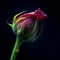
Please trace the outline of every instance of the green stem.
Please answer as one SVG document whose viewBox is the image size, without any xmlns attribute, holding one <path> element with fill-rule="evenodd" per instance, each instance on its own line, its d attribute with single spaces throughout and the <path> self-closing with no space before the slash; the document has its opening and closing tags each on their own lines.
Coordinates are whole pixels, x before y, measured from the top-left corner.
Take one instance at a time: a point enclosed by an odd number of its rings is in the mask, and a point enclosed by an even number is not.
<svg viewBox="0 0 60 60">
<path fill-rule="evenodd" d="M 23 39 L 19 37 L 16 39 L 16 42 L 13 49 L 10 60 L 16 60 L 16 57 L 19 51 L 21 45 L 23 41 Z"/>
</svg>

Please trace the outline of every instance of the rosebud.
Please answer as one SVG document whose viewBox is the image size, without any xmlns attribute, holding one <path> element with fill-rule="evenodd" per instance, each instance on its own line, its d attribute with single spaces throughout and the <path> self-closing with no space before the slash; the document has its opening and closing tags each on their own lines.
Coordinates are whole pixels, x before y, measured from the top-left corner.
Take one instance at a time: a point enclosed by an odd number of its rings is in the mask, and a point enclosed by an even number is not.
<svg viewBox="0 0 60 60">
<path fill-rule="evenodd" d="M 9 24 L 12 28 L 15 34 L 21 36 L 24 40 L 28 41 L 32 40 L 31 41 L 37 40 L 35 39 L 40 35 L 41 31 L 41 26 L 40 28 L 39 26 L 40 22 L 44 20 L 44 19 L 48 17 L 47 16 L 39 7 L 38 10 L 36 10 L 33 12 L 22 14 L 23 13 L 27 11 L 24 11 L 15 15 L 13 21 L 13 23 L 11 24 Z M 39 27 L 40 29 L 40 33 L 37 31 L 39 31 Z"/>
</svg>

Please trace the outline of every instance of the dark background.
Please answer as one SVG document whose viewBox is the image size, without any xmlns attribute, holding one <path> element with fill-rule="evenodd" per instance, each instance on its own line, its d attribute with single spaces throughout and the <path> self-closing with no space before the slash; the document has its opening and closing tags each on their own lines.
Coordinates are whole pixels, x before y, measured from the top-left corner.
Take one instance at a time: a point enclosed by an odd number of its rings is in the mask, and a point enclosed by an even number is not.
<svg viewBox="0 0 60 60">
<path fill-rule="evenodd" d="M 35 60 L 33 59 L 39 60 L 37 59 L 42 60 L 46 60 L 44 59 L 49 60 L 50 58 L 50 60 L 54 59 L 52 60 L 56 60 L 58 55 L 59 58 L 60 51 L 60 47 L 59 49 L 60 44 L 60 40 L 59 42 L 60 37 L 59 34 L 60 36 L 59 31 L 60 33 L 59 24 L 60 26 L 59 22 L 60 24 L 59 19 L 59 15 L 58 17 L 59 11 L 59 5 L 58 1 L 44 0 L 11 0 L 13 1 L 9 0 L 0 0 L 0 51 L 1 49 L 0 53 L 1 57 L 0 55 L 0 60 L 9 60 L 10 56 L 12 52 L 13 47 L 15 42 L 16 37 L 12 31 L 11 29 L 6 22 L 6 21 L 11 22 L 13 18 L 13 17 L 15 14 L 25 10 L 29 10 L 27 11 L 30 12 L 36 10 L 34 9 L 41 8 L 41 10 L 42 10 L 48 15 L 48 19 L 45 20 L 43 26 L 44 24 L 44 28 L 42 33 L 39 39 L 38 39 L 32 44 L 28 43 L 24 43 L 21 47 L 21 49 L 17 57 L 17 60 L 22 60 L 24 57 L 24 60 L 28 59 L 27 60 L 31 59 L 32 60 L 32 59 Z"/>
</svg>

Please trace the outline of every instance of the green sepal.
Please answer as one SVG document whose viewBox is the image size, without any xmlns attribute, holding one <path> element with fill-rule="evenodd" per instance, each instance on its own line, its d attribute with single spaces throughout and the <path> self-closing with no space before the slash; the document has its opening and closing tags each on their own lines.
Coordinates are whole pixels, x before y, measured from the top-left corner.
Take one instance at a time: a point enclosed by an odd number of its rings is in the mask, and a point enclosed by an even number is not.
<svg viewBox="0 0 60 60">
<path fill-rule="evenodd" d="M 22 25 L 20 29 L 17 30 L 17 35 L 21 36 L 22 37 L 24 29 L 24 25 Z"/>
<path fill-rule="evenodd" d="M 17 17 L 18 16 L 22 14 L 23 13 L 27 12 L 27 10 L 26 10 L 24 11 L 23 11 L 19 13 L 14 16 L 13 20 L 14 22 Z"/>
<path fill-rule="evenodd" d="M 39 38 L 42 32 L 43 28 L 43 26 L 39 32 L 39 34 L 32 40 L 27 41 L 31 43 L 32 43 Z"/>
<path fill-rule="evenodd" d="M 27 39 L 27 41 L 29 37 L 33 36 L 33 35 L 35 31 L 38 26 L 38 20 L 36 20 L 35 24 L 31 32 L 25 36 Z"/>
</svg>

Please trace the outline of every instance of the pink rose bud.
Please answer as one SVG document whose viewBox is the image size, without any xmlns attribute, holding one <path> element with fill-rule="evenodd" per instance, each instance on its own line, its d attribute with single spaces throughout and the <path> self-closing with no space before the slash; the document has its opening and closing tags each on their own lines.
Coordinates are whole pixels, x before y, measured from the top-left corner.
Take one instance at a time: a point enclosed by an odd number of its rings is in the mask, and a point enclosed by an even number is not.
<svg viewBox="0 0 60 60">
<path fill-rule="evenodd" d="M 20 13 L 15 16 L 13 22 L 12 27 L 13 31 L 18 34 L 19 34 L 19 32 L 17 33 L 17 31 L 19 31 L 23 26 L 23 34 L 26 39 L 26 36 L 30 36 L 31 38 L 32 35 L 35 36 L 37 35 L 40 27 L 39 26 L 40 22 L 44 20 L 44 19 L 48 17 L 39 7 L 38 9 L 32 12 L 23 14 L 20 15 Z M 22 13 L 23 13 L 23 12 L 22 11 Z M 18 17 L 17 18 L 17 16 L 18 16 Z"/>
</svg>

